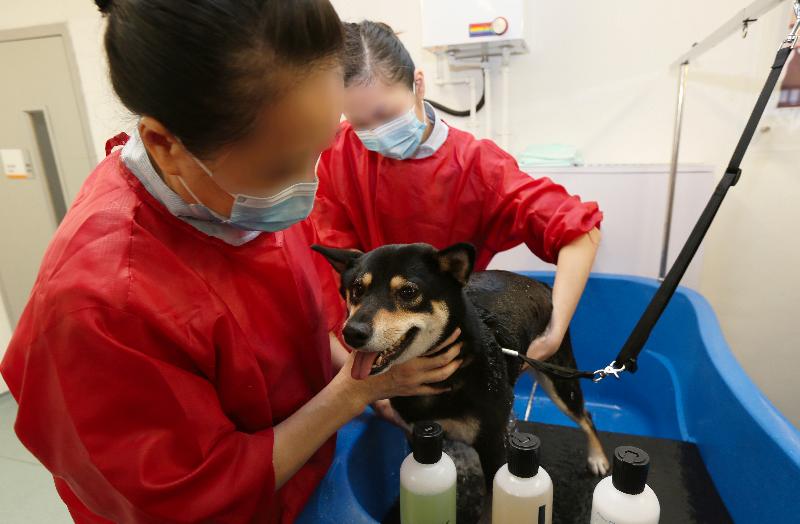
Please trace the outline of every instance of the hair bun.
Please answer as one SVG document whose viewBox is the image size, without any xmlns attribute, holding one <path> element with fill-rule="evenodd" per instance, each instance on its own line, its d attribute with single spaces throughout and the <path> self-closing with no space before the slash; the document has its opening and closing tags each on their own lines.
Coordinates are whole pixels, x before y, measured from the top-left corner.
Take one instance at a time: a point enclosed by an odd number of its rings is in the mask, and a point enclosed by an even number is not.
<svg viewBox="0 0 800 524">
<path fill-rule="evenodd" d="M 95 3 L 101 13 L 105 13 L 104 14 L 108 12 L 111 6 L 112 2 L 112 0 L 95 0 Z"/>
</svg>

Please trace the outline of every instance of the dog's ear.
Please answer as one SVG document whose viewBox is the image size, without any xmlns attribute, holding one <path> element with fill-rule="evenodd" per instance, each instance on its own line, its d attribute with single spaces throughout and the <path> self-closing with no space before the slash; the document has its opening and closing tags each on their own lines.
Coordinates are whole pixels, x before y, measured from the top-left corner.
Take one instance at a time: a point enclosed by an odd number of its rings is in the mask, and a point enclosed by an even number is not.
<svg viewBox="0 0 800 524">
<path fill-rule="evenodd" d="M 336 271 L 341 274 L 355 263 L 364 253 L 361 251 L 353 249 L 340 249 L 317 245 L 312 245 L 311 248 L 324 256 Z"/>
<path fill-rule="evenodd" d="M 476 254 L 473 245 L 466 243 L 459 243 L 439 251 L 436 255 L 440 270 L 451 275 L 459 282 L 465 286 L 473 270 Z"/>
</svg>

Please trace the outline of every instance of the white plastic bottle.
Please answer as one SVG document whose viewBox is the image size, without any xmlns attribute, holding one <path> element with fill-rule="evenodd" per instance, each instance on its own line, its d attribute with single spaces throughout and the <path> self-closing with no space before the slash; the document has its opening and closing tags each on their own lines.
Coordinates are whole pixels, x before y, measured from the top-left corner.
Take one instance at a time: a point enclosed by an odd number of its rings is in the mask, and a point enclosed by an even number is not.
<svg viewBox="0 0 800 524">
<path fill-rule="evenodd" d="M 637 447 L 623 446 L 615 449 L 612 475 L 600 481 L 594 491 L 590 524 L 658 524 L 660 515 L 660 506 L 654 491 L 646 484 L 650 461 L 648 454 Z"/>
<path fill-rule="evenodd" d="M 553 491 L 553 485 L 549 474 L 539 465 L 540 439 L 529 433 L 511 433 L 508 438 L 508 463 L 502 466 L 495 475 L 493 486 L 492 517 L 492 524 L 552 524 Z"/>
<path fill-rule="evenodd" d="M 449 456 L 442 452 L 443 432 L 439 424 L 432 422 L 421 422 L 414 425 L 412 452 L 402 463 L 400 471 L 400 498 L 401 520 L 402 524 L 456 524 L 456 484 L 457 476 L 455 464 Z"/>
</svg>

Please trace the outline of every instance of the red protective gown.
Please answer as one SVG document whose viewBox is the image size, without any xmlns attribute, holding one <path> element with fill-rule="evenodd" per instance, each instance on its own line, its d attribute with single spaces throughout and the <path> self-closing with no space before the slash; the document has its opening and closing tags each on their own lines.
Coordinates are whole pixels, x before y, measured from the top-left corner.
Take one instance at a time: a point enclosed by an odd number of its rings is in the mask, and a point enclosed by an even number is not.
<svg viewBox="0 0 800 524">
<path fill-rule="evenodd" d="M 317 202 L 312 216 L 324 245 L 336 247 L 370 250 L 386 244 L 426 242 L 440 249 L 457 242 L 471 242 L 477 249 L 476 270 L 484 270 L 495 254 L 512 248 L 524 242 L 542 260 L 555 263 L 560 248 L 600 224 L 603 216 L 595 202 L 583 202 L 546 178 L 535 179 L 520 170 L 515 160 L 489 140 L 477 140 L 470 134 L 451 127 L 445 142 L 435 154 L 425 159 L 395 160 L 365 149 L 348 122 L 343 122 L 333 146 L 323 153 L 318 167 L 319 187 Z"/>
<path fill-rule="evenodd" d="M 22 442 L 54 475 L 58 490 L 77 522 L 158 523 L 207 523 L 292 522 L 327 469 L 335 446 L 333 437 L 276 493 L 272 462 L 273 426 L 290 416 L 328 383 L 332 373 L 327 332 L 335 326 L 323 320 L 321 283 L 316 267 L 328 264 L 308 249 L 311 224 L 300 224 L 277 234 L 265 234 L 238 248 L 204 234 L 174 216 L 153 198 L 114 153 L 101 163 L 87 181 L 47 250 L 36 285 L 1 366 L 2 374 L 20 406 L 15 428 Z M 334 281 L 324 289 L 336 294 Z"/>
</svg>

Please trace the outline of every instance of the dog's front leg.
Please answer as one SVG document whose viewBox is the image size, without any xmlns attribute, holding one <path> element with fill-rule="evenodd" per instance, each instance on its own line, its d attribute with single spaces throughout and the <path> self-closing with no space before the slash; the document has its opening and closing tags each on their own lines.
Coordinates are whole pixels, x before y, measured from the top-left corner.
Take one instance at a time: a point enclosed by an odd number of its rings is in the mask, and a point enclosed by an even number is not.
<svg viewBox="0 0 800 524">
<path fill-rule="evenodd" d="M 496 427 L 481 427 L 473 446 L 478 454 L 480 460 L 485 482 L 487 493 L 491 492 L 492 484 L 497 470 L 506 462 L 505 437 L 505 432 L 502 426 Z"/>
</svg>

